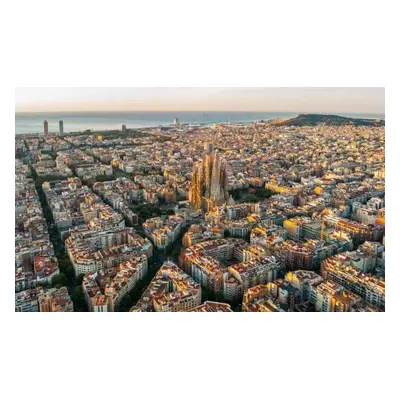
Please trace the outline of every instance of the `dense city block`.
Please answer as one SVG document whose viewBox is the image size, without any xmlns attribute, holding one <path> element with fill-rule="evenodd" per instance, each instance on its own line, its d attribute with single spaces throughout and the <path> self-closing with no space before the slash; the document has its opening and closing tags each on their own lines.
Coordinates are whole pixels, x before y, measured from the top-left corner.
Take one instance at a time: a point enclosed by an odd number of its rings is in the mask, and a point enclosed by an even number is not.
<svg viewBox="0 0 400 400">
<path fill-rule="evenodd" d="M 298 120 L 204 125 L 175 123 L 169 126 L 105 132 L 65 133 L 61 120 L 58 133 L 49 133 L 45 123 L 43 134 L 18 134 L 15 140 L 15 311 L 63 312 L 76 311 L 109 312 L 121 311 L 142 312 L 190 311 L 199 312 L 376 312 L 385 310 L 385 134 L 382 122 L 345 121 L 330 116 L 315 123 L 315 116 L 301 116 Z"/>
</svg>

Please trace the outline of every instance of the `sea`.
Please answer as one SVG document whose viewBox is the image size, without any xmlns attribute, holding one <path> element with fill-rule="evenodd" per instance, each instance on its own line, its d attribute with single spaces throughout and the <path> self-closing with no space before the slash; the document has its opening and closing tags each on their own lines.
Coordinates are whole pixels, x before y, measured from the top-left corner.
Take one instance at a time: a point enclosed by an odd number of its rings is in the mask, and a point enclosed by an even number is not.
<svg viewBox="0 0 400 400">
<path fill-rule="evenodd" d="M 58 121 L 63 120 L 64 132 L 82 132 L 88 129 L 93 131 L 112 130 L 121 129 L 123 123 L 129 129 L 150 127 L 167 126 L 172 124 L 175 118 L 178 118 L 179 122 L 185 124 L 199 124 L 210 125 L 216 123 L 236 123 L 241 122 L 246 123 L 259 120 L 265 120 L 278 118 L 285 119 L 294 117 L 302 112 L 232 112 L 191 112 L 187 111 L 161 112 L 147 111 L 149 112 L 50 112 L 46 113 L 30 112 L 16 112 L 15 117 L 15 134 L 32 133 L 43 133 L 43 120 L 48 120 L 48 128 L 50 133 L 58 131 Z M 354 114 L 340 113 L 339 115 L 358 118 L 384 118 L 384 114 Z"/>
</svg>

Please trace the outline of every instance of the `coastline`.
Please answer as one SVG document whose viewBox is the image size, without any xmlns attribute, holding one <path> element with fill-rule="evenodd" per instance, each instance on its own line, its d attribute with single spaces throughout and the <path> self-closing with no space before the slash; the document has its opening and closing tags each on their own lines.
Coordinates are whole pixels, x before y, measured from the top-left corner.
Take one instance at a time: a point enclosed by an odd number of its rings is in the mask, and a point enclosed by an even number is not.
<svg viewBox="0 0 400 400">
<path fill-rule="evenodd" d="M 260 121 L 269 122 L 273 120 L 279 120 L 284 121 L 295 117 L 301 114 L 309 114 L 311 113 L 269 112 L 192 112 L 178 112 L 89 112 L 62 112 L 58 113 L 52 112 L 47 113 L 29 112 L 15 112 L 15 122 L 14 135 L 38 135 L 42 133 L 42 124 L 44 119 L 48 120 L 50 126 L 55 126 L 59 119 L 64 120 L 64 134 L 83 134 L 100 132 L 98 133 L 116 132 L 121 131 L 122 124 L 126 125 L 126 129 L 130 131 L 147 129 L 172 128 L 176 126 L 172 123 L 174 118 L 180 118 L 180 126 L 188 127 L 192 126 L 197 127 L 209 127 L 215 124 L 230 125 L 238 124 L 243 125 L 248 125 Z M 372 119 L 385 119 L 385 115 L 375 114 L 338 113 L 333 115 L 341 116 L 349 118 Z M 139 118 L 139 117 L 148 116 L 156 117 L 154 121 Z M 68 125 L 76 126 L 76 128 L 68 130 Z M 50 134 L 57 133 L 52 128 Z M 32 130 L 28 130 L 27 126 L 32 126 Z M 185 119 L 191 119 L 189 122 Z M 102 121 L 95 121 L 99 119 Z"/>
</svg>

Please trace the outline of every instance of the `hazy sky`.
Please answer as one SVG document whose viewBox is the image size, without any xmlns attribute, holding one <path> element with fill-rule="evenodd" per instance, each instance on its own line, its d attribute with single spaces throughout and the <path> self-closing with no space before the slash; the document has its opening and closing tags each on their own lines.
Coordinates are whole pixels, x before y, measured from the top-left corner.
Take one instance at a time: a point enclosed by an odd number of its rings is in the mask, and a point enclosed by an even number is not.
<svg viewBox="0 0 400 400">
<path fill-rule="evenodd" d="M 50 111 L 219 111 L 264 111 L 362 113 L 384 113 L 384 88 L 114 88 L 110 87 L 102 88 L 31 88 L 16 88 L 16 111 L 33 111 L 37 112 Z"/>
</svg>

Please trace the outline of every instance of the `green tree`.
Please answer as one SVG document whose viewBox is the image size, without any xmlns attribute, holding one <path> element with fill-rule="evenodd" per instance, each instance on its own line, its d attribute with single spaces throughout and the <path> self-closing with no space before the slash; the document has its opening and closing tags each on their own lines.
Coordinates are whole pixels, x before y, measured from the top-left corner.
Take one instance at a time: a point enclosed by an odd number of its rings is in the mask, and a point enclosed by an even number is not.
<svg viewBox="0 0 400 400">
<path fill-rule="evenodd" d="M 99 182 L 111 181 L 116 179 L 117 178 L 113 175 L 109 176 L 105 175 L 97 175 L 95 178 L 96 181 Z"/>
<path fill-rule="evenodd" d="M 74 306 L 74 311 L 80 312 L 85 311 L 87 311 L 87 305 L 84 296 L 83 290 L 81 285 L 77 286 L 76 286 L 71 296 Z"/>
<path fill-rule="evenodd" d="M 67 276 L 63 273 L 61 272 L 59 275 L 55 276 L 52 280 L 52 287 L 58 287 L 67 286 L 68 284 L 68 280 Z"/>
<path fill-rule="evenodd" d="M 241 312 L 242 310 L 242 304 L 240 303 L 234 307 L 232 307 L 233 311 L 236 312 Z"/>
<path fill-rule="evenodd" d="M 127 293 L 123 298 L 120 303 L 118 311 L 122 312 L 126 312 L 129 311 L 132 306 L 132 299 L 129 293 Z"/>
<path fill-rule="evenodd" d="M 82 281 L 83 281 L 84 274 L 81 274 L 77 276 L 76 279 L 76 285 L 82 285 Z"/>
<path fill-rule="evenodd" d="M 213 293 L 206 287 L 202 286 L 202 300 L 203 302 L 208 301 L 213 301 L 214 299 Z"/>
<path fill-rule="evenodd" d="M 226 301 L 222 292 L 219 291 L 215 293 L 215 301 L 218 302 L 226 302 Z"/>
<path fill-rule="evenodd" d="M 66 273 L 67 278 L 68 276 L 69 281 L 73 280 L 75 272 L 73 266 L 71 265 L 70 264 L 67 268 Z"/>
<path fill-rule="evenodd" d="M 71 265 L 72 268 L 72 265 L 69 259 L 70 258 L 63 256 L 65 257 L 59 257 L 58 259 L 60 271 L 66 274 L 67 274 L 68 270 L 68 269 Z"/>
</svg>

